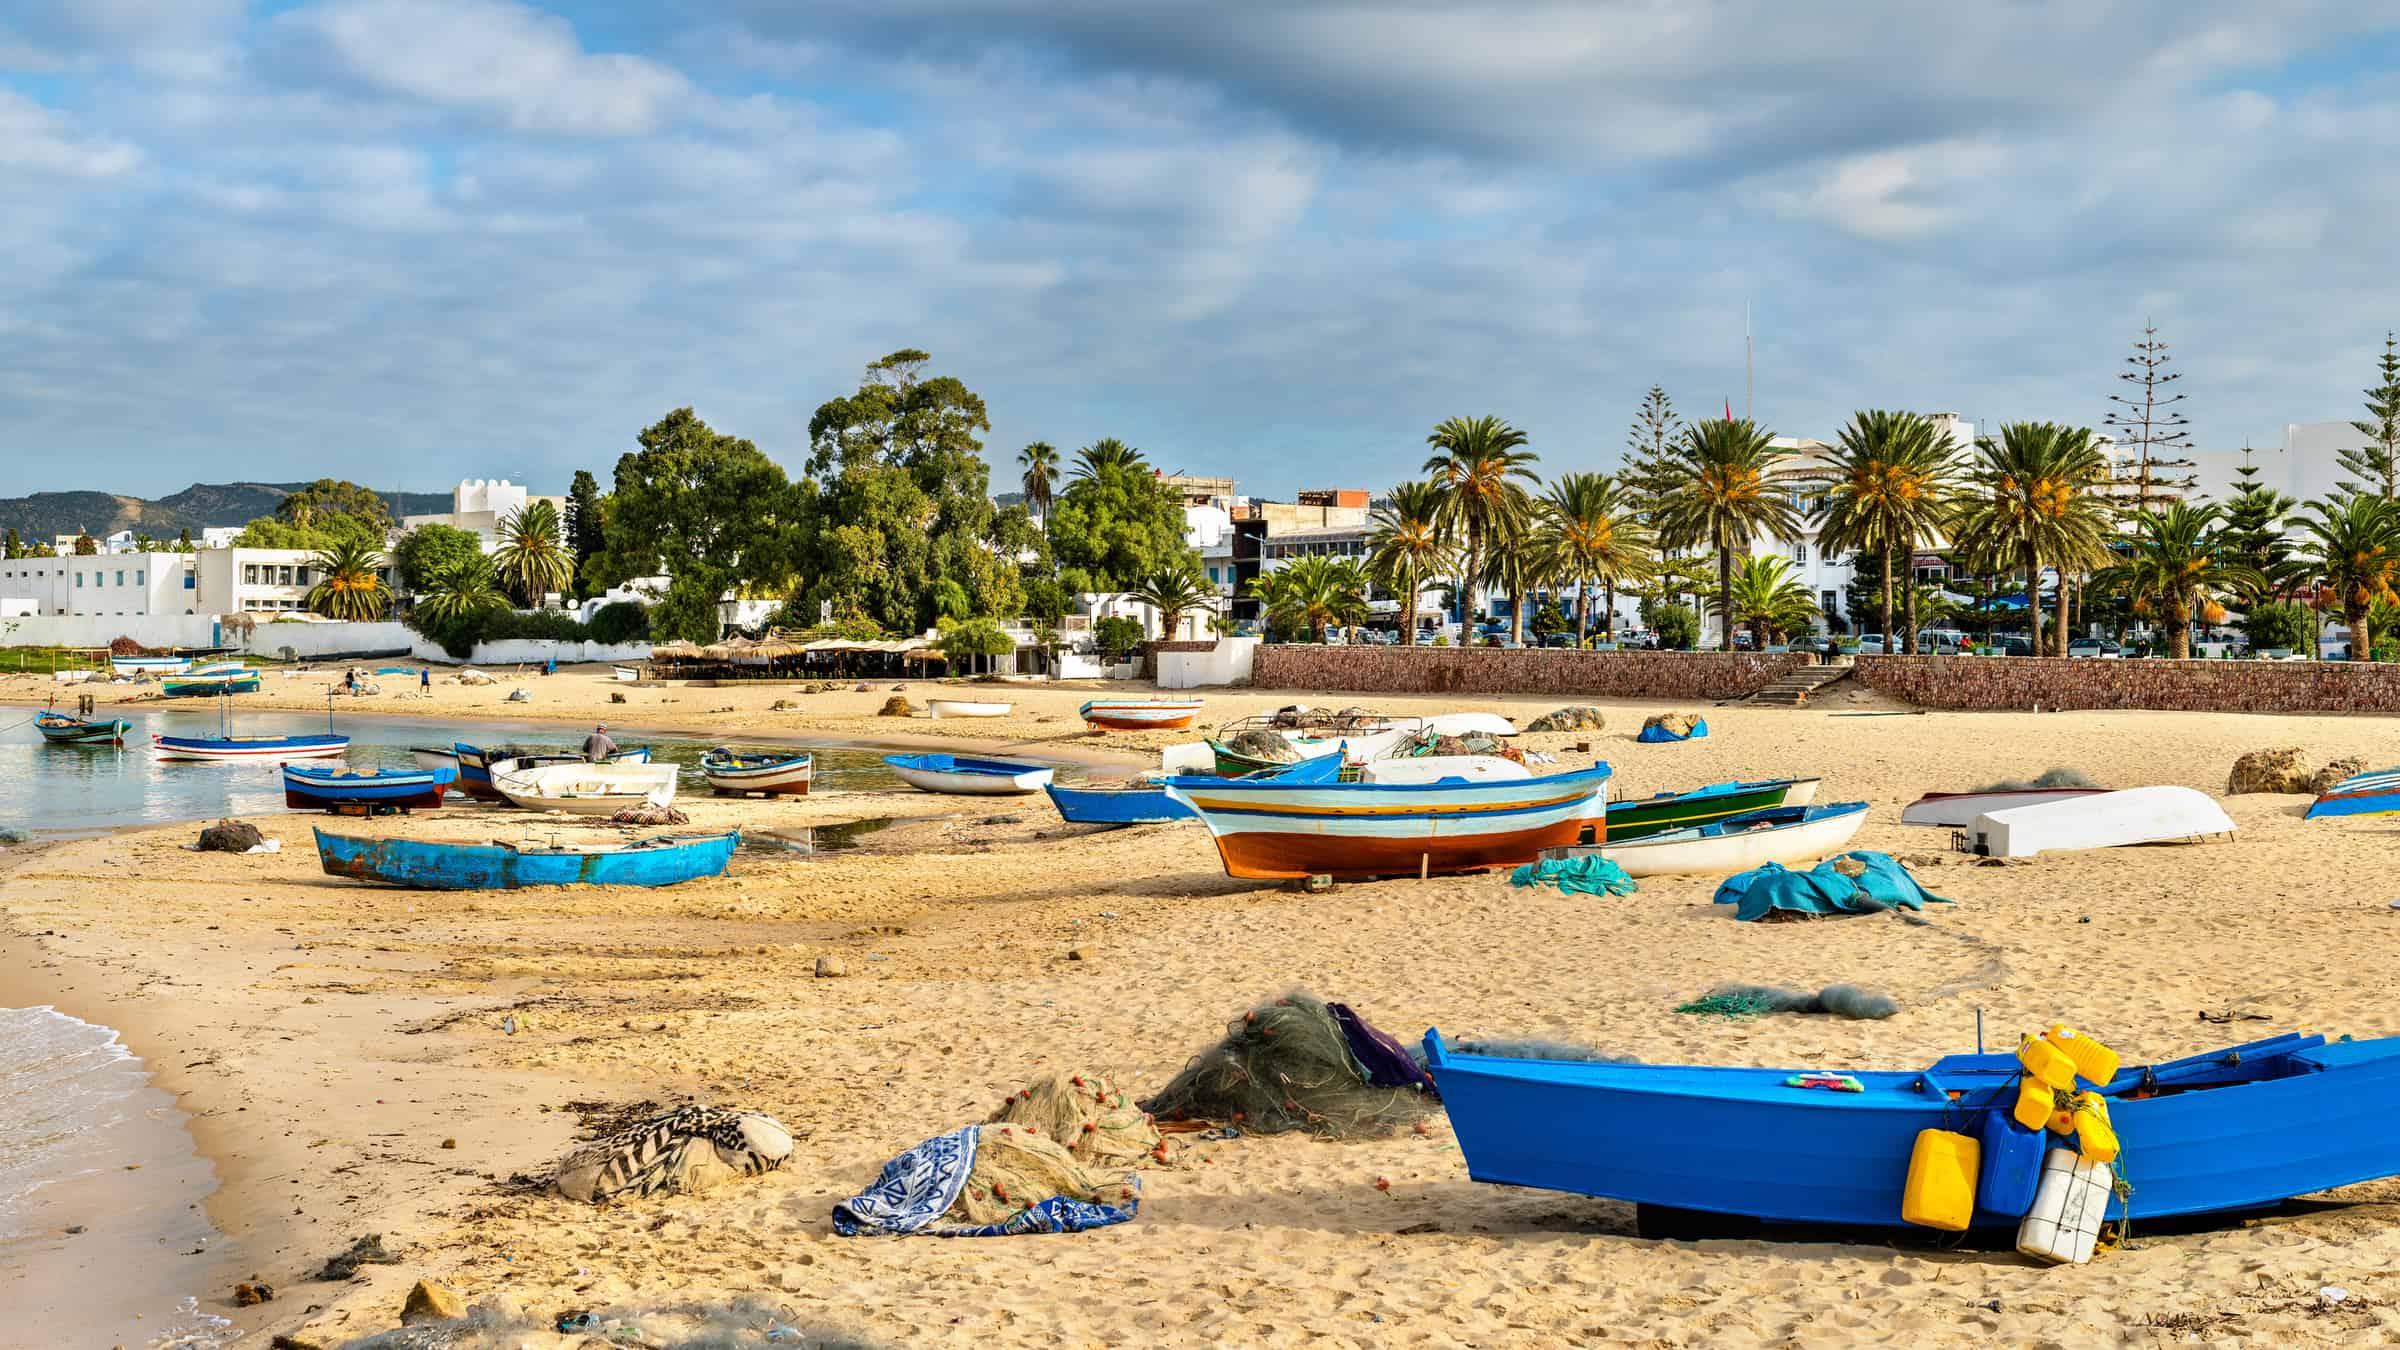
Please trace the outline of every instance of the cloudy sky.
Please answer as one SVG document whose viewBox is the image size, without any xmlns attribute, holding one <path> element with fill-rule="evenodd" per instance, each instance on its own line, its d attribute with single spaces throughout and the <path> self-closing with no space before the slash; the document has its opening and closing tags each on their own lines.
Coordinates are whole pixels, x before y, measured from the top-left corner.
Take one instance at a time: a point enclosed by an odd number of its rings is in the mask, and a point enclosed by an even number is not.
<svg viewBox="0 0 2400 1350">
<path fill-rule="evenodd" d="M 1438 418 L 1492 411 L 1525 426 L 1551 468 L 1613 465 L 1643 390 L 1662 383 L 1687 413 L 1742 407 L 1744 311 L 1756 315 L 1756 416 L 1779 431 L 1824 436 L 1865 405 L 2097 423 L 2128 343 L 2151 317 L 2173 344 L 2202 446 L 2273 445 L 2283 423 L 2353 416 L 2386 326 L 2399 326 L 2400 8 L 2307 0 L 2000 0 L 1975 6 L 1675 0 L 1497 4 L 928 0 L 516 3 L 512 0 L 0 0 L 0 493 L 90 487 L 157 495 L 193 481 L 338 475 L 420 490 L 500 474 L 556 491 L 576 466 L 606 471 L 641 426 L 681 403 L 797 465 L 810 412 L 887 350 L 918 345 L 988 398 L 998 480 L 1023 442 L 1124 437 L 1164 466 L 1235 473 L 1253 491 L 1389 483 L 1412 470 Z"/>
</svg>

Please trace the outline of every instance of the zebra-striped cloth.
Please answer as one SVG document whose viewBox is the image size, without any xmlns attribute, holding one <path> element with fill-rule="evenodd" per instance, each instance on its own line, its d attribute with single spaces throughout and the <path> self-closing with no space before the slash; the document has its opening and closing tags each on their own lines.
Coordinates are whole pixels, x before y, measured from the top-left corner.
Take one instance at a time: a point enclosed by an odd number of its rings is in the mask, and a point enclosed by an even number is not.
<svg viewBox="0 0 2400 1350">
<path fill-rule="evenodd" d="M 663 1193 L 696 1192 L 725 1179 L 758 1175 L 779 1167 L 794 1149 L 791 1135 L 777 1120 L 763 1114 L 716 1107 L 686 1106 L 581 1148 L 561 1163 L 552 1187 L 565 1198 L 590 1202 Z"/>
</svg>

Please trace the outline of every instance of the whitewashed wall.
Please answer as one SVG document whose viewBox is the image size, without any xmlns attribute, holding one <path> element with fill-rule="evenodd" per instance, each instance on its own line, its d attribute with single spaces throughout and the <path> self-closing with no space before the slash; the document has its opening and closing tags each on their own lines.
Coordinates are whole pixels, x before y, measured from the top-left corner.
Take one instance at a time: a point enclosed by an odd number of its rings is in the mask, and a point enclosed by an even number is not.
<svg viewBox="0 0 2400 1350">
<path fill-rule="evenodd" d="M 1219 638 L 1210 651 L 1159 651 L 1155 657 L 1160 687 L 1174 689 L 1245 684 L 1251 683 L 1254 655 L 1260 639 L 1249 637 Z"/>
<path fill-rule="evenodd" d="M 526 639 L 506 639 L 477 643 L 471 658 L 462 664 L 451 657 L 438 644 L 422 639 L 415 639 L 414 654 L 430 662 L 446 664 L 500 665 L 540 665 L 554 658 L 561 665 L 594 662 L 637 662 L 649 659 L 652 647 L 646 641 L 620 644 Z"/>
</svg>

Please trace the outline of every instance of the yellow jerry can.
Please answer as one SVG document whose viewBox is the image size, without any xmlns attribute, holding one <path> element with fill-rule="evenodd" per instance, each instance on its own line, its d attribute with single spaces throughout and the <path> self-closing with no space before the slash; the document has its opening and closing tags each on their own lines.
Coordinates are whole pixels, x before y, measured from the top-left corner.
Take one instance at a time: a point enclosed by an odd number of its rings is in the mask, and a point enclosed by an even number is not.
<svg viewBox="0 0 2400 1350">
<path fill-rule="evenodd" d="M 2101 1099 L 2086 1093 L 2080 1100 L 2072 1115 L 2080 1160 L 2086 1163 L 2113 1163 L 2119 1157 L 2120 1145 L 2104 1106 L 2094 1107 Z"/>
<path fill-rule="evenodd" d="M 2075 1062 L 2063 1051 L 2048 1041 L 2038 1037 L 2025 1037 L 2016 1055 L 2026 1071 L 2057 1093 L 2073 1090 L 2077 1070 Z"/>
<path fill-rule="evenodd" d="M 2055 1110 L 2055 1095 L 2051 1088 L 2034 1077 L 2020 1079 L 2019 1095 L 2012 1111 L 2012 1120 L 2028 1130 L 2040 1130 L 2047 1126 Z"/>
<path fill-rule="evenodd" d="M 2044 1038 L 2073 1062 L 2079 1075 L 2096 1086 L 2104 1086 L 2116 1075 L 2121 1060 L 2117 1052 L 2067 1026 L 2053 1025 Z"/>
<path fill-rule="evenodd" d="M 1939 1129 L 1925 1129 L 1916 1136 L 1905 1183 L 1901 1211 L 1905 1222 L 1947 1231 L 1965 1231 L 1972 1219 L 1980 1165 L 1980 1142 L 1970 1135 Z"/>
</svg>

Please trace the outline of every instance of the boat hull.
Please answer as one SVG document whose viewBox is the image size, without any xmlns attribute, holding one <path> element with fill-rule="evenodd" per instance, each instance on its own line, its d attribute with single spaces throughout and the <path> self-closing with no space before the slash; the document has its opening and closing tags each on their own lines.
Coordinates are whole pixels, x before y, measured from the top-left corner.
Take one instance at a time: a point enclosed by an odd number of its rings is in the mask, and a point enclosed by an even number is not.
<svg viewBox="0 0 2400 1350">
<path fill-rule="evenodd" d="M 1953 1056 L 1922 1072 L 1858 1072 L 1859 1094 L 1785 1088 L 1792 1070 L 1568 1063 L 1451 1054 L 1431 1030 L 1425 1038 L 1432 1073 L 1473 1179 L 1785 1223 L 1899 1227 L 1902 1186 L 1917 1133 L 1925 1129 L 1972 1129 L 1983 1111 L 2013 1102 L 2019 1067 L 2013 1055 Z M 2198 1062 L 2193 1089 L 2140 1098 L 2143 1068 L 2125 1068 L 2106 1089 L 2134 1188 L 2130 1200 L 2112 1203 L 2109 1216 L 2144 1219 L 2245 1209 L 2400 1172 L 2400 1150 L 2390 1142 L 2388 1120 L 2400 1103 L 2400 1039 L 2324 1044 L 2321 1038 L 2286 1037 L 2239 1048 L 2240 1065 L 2226 1065 L 2224 1050 L 2152 1068 L 2163 1077 Z M 2019 1216 L 1976 1211 L 1976 1225 L 2015 1225 Z"/>
<path fill-rule="evenodd" d="M 1044 788 L 1062 818 L 1069 823 L 1124 825 L 1176 822 L 1195 818 L 1192 810 L 1174 801 L 1162 784 L 1132 784 L 1107 786 L 1063 787 L 1052 783 Z"/>
<path fill-rule="evenodd" d="M 1005 716 L 1011 712 L 1014 704 L 1003 702 L 971 701 L 928 699 L 926 706 L 931 718 L 985 718 Z"/>
<path fill-rule="evenodd" d="M 1079 712 L 1088 725 L 1107 730 L 1176 730 L 1190 727 L 1204 706 L 1202 700 L 1150 700 L 1104 701 L 1095 700 L 1082 705 Z"/>
<path fill-rule="evenodd" d="M 883 759 L 904 782 L 925 791 L 951 795 L 990 796 L 1029 795 L 1049 785 L 1054 777 L 1054 769 L 999 761 L 985 761 L 941 755 L 891 755 Z"/>
<path fill-rule="evenodd" d="M 739 841 L 738 832 L 706 836 L 666 836 L 629 845 L 557 851 L 526 851 L 507 845 L 473 845 L 402 839 L 370 839 L 333 835 L 321 830 L 314 832 L 323 870 L 330 875 L 415 889 L 448 890 L 499 890 L 541 885 L 585 885 L 666 886 L 723 873 Z"/>
<path fill-rule="evenodd" d="M 2072 850 L 2192 840 L 2235 832 L 2235 825 L 2214 798 L 2189 787 L 2160 785 L 2093 794 L 2073 799 L 1980 814 L 1964 835 L 1965 851 L 1992 857 L 2032 856 L 2045 851 Z"/>
<path fill-rule="evenodd" d="M 813 756 L 722 756 L 713 751 L 701 757 L 700 770 L 713 792 L 722 795 L 807 795 L 813 778 Z"/>
<path fill-rule="evenodd" d="M 489 758 L 483 749 L 457 742 L 453 747 L 460 773 L 458 788 L 468 796 L 483 800 L 500 801 L 505 799 L 491 779 Z M 647 763 L 650 759 L 650 748 L 638 747 L 610 757 L 605 763 Z M 581 762 L 580 754 L 563 753 L 534 757 L 541 763 L 558 763 Z"/>
<path fill-rule="evenodd" d="M 633 806 L 671 804 L 677 794 L 678 772 L 674 766 L 613 762 L 590 764 L 579 761 L 515 769 L 523 761 L 505 760 L 488 766 L 494 786 L 511 804 L 530 810 L 604 816 Z"/>
<path fill-rule="evenodd" d="M 162 676 L 183 674 L 191 669 L 194 663 L 190 658 L 150 658 L 146 657 L 124 658 L 111 657 L 110 668 L 114 674 L 126 676 L 145 674 Z"/>
<path fill-rule="evenodd" d="M 1662 833 L 1716 822 L 1737 815 L 1789 804 L 1792 789 L 1802 781 L 1808 782 L 1812 799 L 1817 780 L 1771 780 L 1758 782 L 1715 785 L 1686 793 L 1610 802 L 1606 806 L 1607 838 L 1611 843 L 1624 843 Z"/>
<path fill-rule="evenodd" d="M 162 681 L 161 692 L 168 697 L 207 697 L 260 691 L 261 678 L 254 674 L 239 676 L 211 676 L 176 679 L 172 678 Z"/>
<path fill-rule="evenodd" d="M 327 809 L 347 805 L 439 808 L 445 792 L 456 779 L 456 767 L 407 771 L 388 770 L 377 773 L 350 773 L 285 765 L 282 772 L 287 809 Z"/>
<path fill-rule="evenodd" d="M 1978 816 L 1994 811 L 2067 800 L 2094 795 L 2106 790 L 2097 788 L 2060 788 L 1986 792 L 1928 793 L 1903 809 L 1901 824 L 1962 829 L 1970 827 Z"/>
<path fill-rule="evenodd" d="M 412 747 L 409 753 L 413 762 L 417 767 L 430 770 L 444 768 L 449 768 L 456 772 L 460 767 L 460 757 L 456 751 L 427 747 Z"/>
<path fill-rule="evenodd" d="M 349 744 L 349 736 L 323 735 L 271 738 L 215 738 L 154 735 L 152 739 L 158 758 L 165 760 L 228 761 L 333 757 L 343 755 Z"/>
<path fill-rule="evenodd" d="M 1186 777 L 1169 780 L 1168 793 L 1199 816 L 1212 833 L 1227 874 L 1238 878 L 1365 877 L 1476 870 L 1527 863 L 1549 848 L 1569 845 L 1587 828 L 1591 801 L 1604 787 L 1609 768 L 1600 764 L 1591 769 L 1543 778 L 1414 784 L 1347 783 L 1284 777 L 1226 780 Z"/>
<path fill-rule="evenodd" d="M 36 730 L 49 744 L 121 746 L 127 733 L 131 730 L 131 723 L 123 720 L 102 722 L 88 721 L 51 713 L 42 713 L 35 718 Z"/>
<path fill-rule="evenodd" d="M 1807 818 L 1785 825 L 1717 833 L 1711 832 L 1741 825 L 1745 817 L 1737 816 L 1696 829 L 1673 831 L 1623 843 L 1609 836 L 1602 851 L 1630 876 L 1677 875 L 1730 875 L 1773 863 L 1785 865 L 1814 862 L 1844 849 L 1864 822 L 1867 812 L 1864 802 L 1816 808 L 1796 808 L 1807 812 Z"/>
<path fill-rule="evenodd" d="M 2312 819 L 2352 816 L 2370 816 L 2400 813 L 2400 770 L 2384 770 L 2357 774 L 2343 780 L 2319 795 L 2306 811 L 2305 818 Z"/>
</svg>

